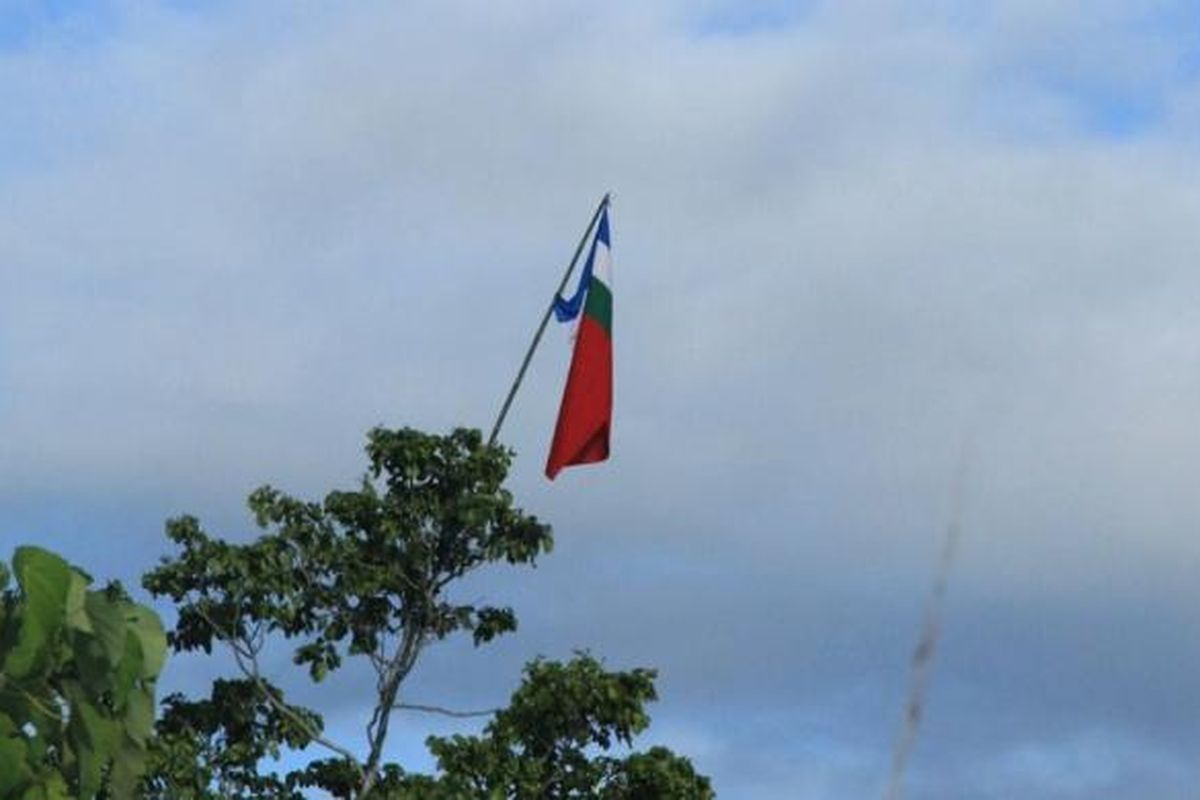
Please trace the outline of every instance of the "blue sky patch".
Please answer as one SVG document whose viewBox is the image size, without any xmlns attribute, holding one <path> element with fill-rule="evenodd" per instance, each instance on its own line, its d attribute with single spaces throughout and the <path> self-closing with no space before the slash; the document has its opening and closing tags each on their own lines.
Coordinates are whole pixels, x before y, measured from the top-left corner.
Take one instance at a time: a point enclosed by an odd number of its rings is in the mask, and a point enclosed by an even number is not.
<svg viewBox="0 0 1200 800">
<path fill-rule="evenodd" d="M 815 0 L 752 0 L 748 2 L 730 2 L 715 4 L 700 16 L 695 25 L 695 30 L 699 35 L 716 36 L 730 36 L 747 35 L 790 27 L 803 20 L 816 5 Z"/>
<path fill-rule="evenodd" d="M 1126 93 L 1096 91 L 1078 93 L 1075 97 L 1082 110 L 1081 119 L 1086 130 L 1092 134 L 1119 139 L 1131 138 L 1150 130 L 1162 118 L 1162 101 L 1157 95 L 1149 96 Z"/>
<path fill-rule="evenodd" d="M 0 10 L 0 49 L 19 49 L 30 46 L 47 37 L 79 44 L 85 44 L 108 37 L 119 29 L 120 13 L 109 0 L 46 0 L 38 2 L 30 1 L 4 5 Z"/>
</svg>

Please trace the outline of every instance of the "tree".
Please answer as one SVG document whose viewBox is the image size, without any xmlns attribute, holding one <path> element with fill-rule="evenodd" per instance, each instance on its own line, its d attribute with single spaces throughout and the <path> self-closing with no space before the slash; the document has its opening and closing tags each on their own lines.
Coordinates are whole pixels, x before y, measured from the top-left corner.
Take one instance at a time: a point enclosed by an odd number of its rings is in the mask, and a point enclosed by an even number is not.
<svg viewBox="0 0 1200 800">
<path fill-rule="evenodd" d="M 551 528 L 517 508 L 503 484 L 513 454 L 502 447 L 485 445 L 479 431 L 460 429 L 442 437 L 411 430 L 374 429 L 367 436 L 368 471 L 354 491 L 332 491 L 320 502 L 301 501 L 268 486 L 252 492 L 248 503 L 263 534 L 245 545 L 208 536 L 193 516 L 168 521 L 167 534 L 180 550 L 145 576 L 144 587 L 177 603 L 178 620 L 168 639 L 176 652 L 228 647 L 242 673 L 238 680 L 218 681 L 206 699 L 168 697 L 153 748 L 153 766 L 145 784 L 147 797 L 180 800 L 229 798 L 299 800 L 305 789 L 316 788 L 340 798 L 599 798 L 703 800 L 712 796 L 707 780 L 694 774 L 689 762 L 660 747 L 624 758 L 590 755 L 618 743 L 628 744 L 648 723 L 643 704 L 655 699 L 652 671 L 608 673 L 592 658 L 581 656 L 566 665 L 539 661 L 530 665 L 510 707 L 497 713 L 482 736 L 428 740 L 441 768 L 436 776 L 411 775 L 382 759 L 391 713 L 400 709 L 451 711 L 409 702 L 401 690 L 425 647 L 458 632 L 471 636 L 477 647 L 518 626 L 511 608 L 455 603 L 447 592 L 465 575 L 491 564 L 531 565 L 552 547 Z M 319 714 L 292 704 L 262 676 L 258 660 L 269 642 L 287 641 L 294 661 L 317 683 L 351 659 L 364 659 L 376 672 L 372 711 L 359 758 L 353 746 L 326 738 Z M 284 748 L 300 749 L 321 746 L 331 756 L 285 775 L 263 774 L 260 761 Z"/>
<path fill-rule="evenodd" d="M 422 799 L 483 797 L 519 800 L 565 800 L 569 798 L 599 798 L 603 800 L 630 800 L 668 798 L 683 800 L 709 800 L 715 796 L 707 778 L 696 774 L 689 761 L 660 746 L 622 758 L 592 755 L 596 749 L 606 753 L 616 744 L 631 745 L 633 738 L 650 724 L 644 705 L 656 699 L 653 670 L 640 669 L 624 672 L 609 672 L 595 659 L 583 653 L 566 664 L 539 660 L 526 666 L 524 680 L 506 709 L 500 710 L 481 736 L 430 737 L 428 744 L 437 759 L 441 774 L 438 779 L 413 778 L 402 782 L 400 796 Z"/>
<path fill-rule="evenodd" d="M 244 676 L 277 723 L 277 738 L 316 743 L 336 756 L 317 777 L 322 789 L 350 797 L 366 797 L 381 777 L 381 760 L 392 712 L 406 706 L 399 690 L 427 645 L 461 631 L 471 635 L 477 646 L 517 627 L 512 609 L 455 603 L 447 598 L 447 587 L 476 569 L 491 563 L 530 564 L 553 545 L 549 527 L 514 506 L 511 494 L 502 486 L 512 455 L 501 447 L 485 446 L 478 431 L 459 429 L 444 437 L 414 431 L 375 429 L 368 436 L 369 471 L 355 491 L 331 491 L 321 503 L 300 501 L 268 486 L 255 491 L 248 502 L 264 534 L 250 544 L 236 545 L 208 537 L 193 516 L 170 520 L 166 533 L 182 550 L 145 576 L 144 586 L 155 595 L 171 597 L 180 612 L 169 642 L 177 651 L 210 650 L 218 642 L 228 646 Z M 359 761 L 351 747 L 325 739 L 316 716 L 292 706 L 262 678 L 258 658 L 270 637 L 280 637 L 291 643 L 294 663 L 307 667 L 311 679 L 318 683 L 350 657 L 366 659 L 377 675 L 372 717 L 366 731 L 366 758 Z M 175 700 L 173 720 L 188 714 L 182 700 Z"/>
<path fill-rule="evenodd" d="M 35 547 L 20 547 L 11 560 L 18 588 L 9 589 L 10 572 L 0 563 L 0 796 L 0 800 L 41 800 L 106 797 L 120 800 L 133 797 L 146 762 L 148 744 L 154 729 L 155 683 L 166 656 L 166 636 L 155 612 L 131 602 L 118 583 L 92 591 L 90 577 L 51 552 Z"/>
</svg>

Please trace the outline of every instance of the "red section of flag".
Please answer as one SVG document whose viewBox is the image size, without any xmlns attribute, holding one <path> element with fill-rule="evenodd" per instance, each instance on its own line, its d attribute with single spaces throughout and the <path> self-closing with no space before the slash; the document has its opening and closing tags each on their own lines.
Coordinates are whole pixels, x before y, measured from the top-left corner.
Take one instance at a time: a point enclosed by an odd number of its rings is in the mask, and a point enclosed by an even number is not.
<svg viewBox="0 0 1200 800">
<path fill-rule="evenodd" d="M 602 461 L 608 459 L 612 406 L 612 346 L 609 332 L 595 319 L 585 313 L 581 317 L 567 381 L 546 466 L 546 476 L 552 480 L 563 467 Z"/>
</svg>

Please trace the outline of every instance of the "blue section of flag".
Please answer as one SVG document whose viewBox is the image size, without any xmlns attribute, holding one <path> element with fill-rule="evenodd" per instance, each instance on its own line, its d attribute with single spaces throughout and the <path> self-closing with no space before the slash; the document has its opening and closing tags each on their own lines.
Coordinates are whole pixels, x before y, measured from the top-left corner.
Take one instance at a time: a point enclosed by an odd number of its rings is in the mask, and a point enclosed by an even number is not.
<svg viewBox="0 0 1200 800">
<path fill-rule="evenodd" d="M 560 294 L 555 297 L 554 306 L 555 316 L 559 322 L 567 322 L 575 319 L 581 311 L 592 276 L 594 259 L 597 243 L 603 243 L 605 247 L 611 247 L 607 211 L 607 205 L 602 210 L 597 229 L 576 290 L 570 298 L 565 298 Z"/>
</svg>

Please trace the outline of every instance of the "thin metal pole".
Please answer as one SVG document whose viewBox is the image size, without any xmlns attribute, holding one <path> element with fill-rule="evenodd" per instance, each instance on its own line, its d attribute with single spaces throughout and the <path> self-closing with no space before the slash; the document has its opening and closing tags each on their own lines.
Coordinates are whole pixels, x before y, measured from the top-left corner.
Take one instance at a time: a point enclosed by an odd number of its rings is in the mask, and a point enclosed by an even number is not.
<svg viewBox="0 0 1200 800">
<path fill-rule="evenodd" d="M 564 291 L 582 252 L 603 211 L 610 201 L 610 194 L 606 193 L 597 207 L 578 245 L 562 279 L 545 312 L 521 364 L 516 377 L 508 393 L 493 427 L 488 442 L 489 447 L 495 444 L 504 421 L 525 374 L 533 355 L 539 344 L 555 306 L 555 301 Z"/>
</svg>

